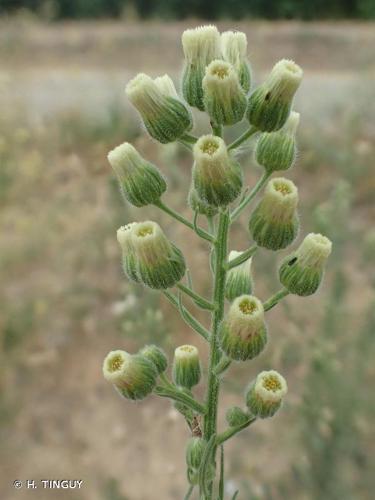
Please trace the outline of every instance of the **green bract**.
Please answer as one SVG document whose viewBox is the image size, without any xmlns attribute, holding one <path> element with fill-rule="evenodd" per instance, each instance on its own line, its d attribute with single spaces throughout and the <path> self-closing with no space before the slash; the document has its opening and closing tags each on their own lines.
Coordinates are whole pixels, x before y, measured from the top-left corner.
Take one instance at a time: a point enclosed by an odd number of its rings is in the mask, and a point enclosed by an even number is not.
<svg viewBox="0 0 375 500">
<path fill-rule="evenodd" d="M 295 135 L 299 120 L 299 113 L 291 112 L 287 121 L 281 129 L 275 132 L 263 133 L 260 137 L 256 145 L 255 154 L 256 161 L 269 173 L 276 171 L 286 170 L 292 167 L 296 158 L 296 142 Z"/>
<path fill-rule="evenodd" d="M 173 379 L 176 385 L 190 389 L 199 383 L 201 376 L 201 368 L 198 350 L 195 346 L 189 345 L 183 345 L 175 349 L 173 364 Z"/>
<path fill-rule="evenodd" d="M 211 61 L 220 57 L 220 34 L 215 26 L 204 26 L 184 31 L 182 38 L 182 44 L 185 57 L 185 64 L 182 81 L 182 89 L 184 97 L 189 105 L 197 108 L 204 112 L 204 108 L 202 81 L 204 77 L 206 68 Z"/>
</svg>

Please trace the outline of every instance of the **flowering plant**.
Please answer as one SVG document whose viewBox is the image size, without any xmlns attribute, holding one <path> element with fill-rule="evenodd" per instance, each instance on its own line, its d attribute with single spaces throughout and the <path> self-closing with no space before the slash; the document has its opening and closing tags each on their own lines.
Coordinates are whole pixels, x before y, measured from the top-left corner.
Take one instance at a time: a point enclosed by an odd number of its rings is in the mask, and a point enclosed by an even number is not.
<svg viewBox="0 0 375 500">
<path fill-rule="evenodd" d="M 116 174 L 125 199 L 136 207 L 154 205 L 192 230 L 210 246 L 209 259 L 213 280 L 212 298 L 205 298 L 195 291 L 182 253 L 155 221 L 133 222 L 120 228 L 117 237 L 122 253 L 123 270 L 128 279 L 161 292 L 180 312 L 183 320 L 209 344 L 205 400 L 199 402 L 192 390 L 203 378 L 199 351 L 193 344 L 176 347 L 170 379 L 167 374 L 168 360 L 163 350 L 154 345 L 148 345 L 135 354 L 119 350 L 110 352 L 104 360 L 103 375 L 125 399 L 140 400 L 152 393 L 170 399 L 188 424 L 190 435 L 186 448 L 186 467 L 189 486 L 185 498 L 189 499 L 197 487 L 200 500 L 224 500 L 224 442 L 259 419 L 271 417 L 278 411 L 287 392 L 287 382 L 276 370 L 263 371 L 246 387 L 243 408 L 231 407 L 226 412 L 227 428 L 219 433 L 217 423 L 220 383 L 231 363 L 251 360 L 262 353 L 269 341 L 265 314 L 289 293 L 306 296 L 315 292 L 321 283 L 326 261 L 331 251 L 331 241 L 319 234 L 308 234 L 297 249 L 281 262 L 279 273 L 282 288 L 264 303 L 254 295 L 251 263 L 254 255 L 262 247 L 276 252 L 294 243 L 299 231 L 298 190 L 293 182 L 283 177 L 271 178 L 274 172 L 290 170 L 296 159 L 296 133 L 300 115 L 292 110 L 294 96 L 301 82 L 303 71 L 291 60 L 280 60 L 262 84 L 251 92 L 251 70 L 247 55 L 247 41 L 244 33 L 230 31 L 220 34 L 215 26 L 204 26 L 183 32 L 182 42 L 185 59 L 181 97 L 168 75 L 153 79 L 145 74 L 138 74 L 126 87 L 127 96 L 138 111 L 150 136 L 163 144 L 177 141 L 193 153 L 192 181 L 188 198 L 194 216 L 190 221 L 164 203 L 167 182 L 157 167 L 142 157 L 132 145 L 124 143 L 109 153 L 108 158 Z M 228 254 L 228 238 L 231 225 L 263 188 L 263 195 L 248 219 L 249 234 L 255 243 L 242 252 L 233 250 Z M 255 161 L 263 168 L 263 174 L 252 190 L 243 191 L 243 170 L 235 154 L 240 145 L 256 134 Z M 189 106 L 209 113 L 211 132 L 198 138 L 192 135 L 193 116 Z M 183 293 L 212 317 L 209 330 L 182 304 Z M 248 129 L 230 145 L 225 142 L 223 128 L 244 120 L 248 122 Z M 221 452 L 220 468 L 217 472 L 217 449 Z M 206 229 L 197 223 L 200 217 L 206 219 Z"/>
</svg>

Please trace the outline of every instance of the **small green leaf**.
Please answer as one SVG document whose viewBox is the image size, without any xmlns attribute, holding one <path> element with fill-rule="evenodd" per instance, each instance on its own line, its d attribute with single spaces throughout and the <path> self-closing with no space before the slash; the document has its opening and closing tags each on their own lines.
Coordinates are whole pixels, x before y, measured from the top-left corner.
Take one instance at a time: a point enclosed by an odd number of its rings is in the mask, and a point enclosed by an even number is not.
<svg viewBox="0 0 375 500">
<path fill-rule="evenodd" d="M 199 470 L 199 484 L 202 491 L 205 496 L 208 496 L 209 492 L 208 491 L 208 486 L 212 479 L 208 473 L 209 469 L 212 464 L 212 455 L 215 448 L 216 442 L 216 434 L 213 434 L 207 444 L 203 455 L 201 464 Z"/>
<path fill-rule="evenodd" d="M 220 455 L 220 474 L 219 489 L 219 493 L 218 500 L 224 500 L 224 447 L 222 444 L 220 447 L 221 454 Z"/>
</svg>

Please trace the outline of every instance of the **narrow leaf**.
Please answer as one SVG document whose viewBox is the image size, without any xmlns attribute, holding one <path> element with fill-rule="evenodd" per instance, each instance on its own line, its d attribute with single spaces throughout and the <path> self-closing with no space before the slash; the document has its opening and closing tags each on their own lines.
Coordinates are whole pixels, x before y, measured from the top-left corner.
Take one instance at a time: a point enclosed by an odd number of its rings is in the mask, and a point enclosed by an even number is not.
<svg viewBox="0 0 375 500">
<path fill-rule="evenodd" d="M 216 442 L 216 434 L 213 434 L 207 444 L 203 455 L 201 464 L 199 470 L 199 485 L 205 496 L 208 496 L 209 492 L 208 491 L 208 486 L 211 480 L 208 473 L 210 468 L 212 464 L 212 455 L 215 448 Z"/>
<path fill-rule="evenodd" d="M 224 500 L 224 447 L 222 444 L 220 447 L 221 454 L 220 452 L 220 474 L 219 489 L 219 493 L 218 500 Z"/>
</svg>

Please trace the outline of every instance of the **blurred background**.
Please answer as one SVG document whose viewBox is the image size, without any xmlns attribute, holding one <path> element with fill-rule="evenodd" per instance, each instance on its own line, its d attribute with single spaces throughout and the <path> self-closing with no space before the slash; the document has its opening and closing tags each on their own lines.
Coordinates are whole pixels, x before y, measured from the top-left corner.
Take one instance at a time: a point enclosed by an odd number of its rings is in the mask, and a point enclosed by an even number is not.
<svg viewBox="0 0 375 500">
<path fill-rule="evenodd" d="M 153 160 L 170 180 L 165 201 L 191 218 L 185 203 L 191 167 L 189 154 L 175 145 L 161 147 L 144 136 L 138 118 L 126 101 L 123 87 L 140 70 L 156 76 L 167 72 L 178 82 L 182 65 L 181 32 L 206 20 L 215 20 L 220 30 L 235 29 L 246 31 L 255 82 L 259 84 L 279 58 L 292 58 L 305 69 L 304 81 L 294 105 L 301 114 L 298 164 L 288 175 L 300 188 L 301 235 L 311 231 L 326 233 L 335 243 L 324 284 L 318 294 L 305 299 L 290 296 L 268 314 L 271 341 L 265 353 L 252 364 L 232 366 L 223 385 L 220 426 L 227 406 L 241 404 L 243 387 L 259 370 L 275 368 L 287 377 L 290 390 L 285 407 L 274 418 L 258 423 L 229 443 L 226 466 L 228 496 L 240 487 L 239 500 L 370 500 L 374 498 L 375 437 L 374 432 L 375 233 L 374 226 L 375 47 L 374 0 L 318 1 L 278 0 L 187 1 L 167 0 L 0 0 L 0 441 L 0 499 L 122 500 L 181 499 L 185 490 L 184 444 L 189 432 L 168 402 L 151 397 L 137 405 L 121 400 L 101 376 L 102 359 L 114 347 L 133 351 L 147 343 L 158 343 L 172 356 L 174 346 L 187 342 L 198 344 L 206 365 L 206 349 L 162 296 L 129 283 L 123 278 L 115 232 L 119 225 L 148 217 L 158 221 L 184 251 L 198 290 L 207 295 L 210 291 L 206 244 L 153 208 L 136 210 L 124 205 L 106 159 L 107 151 L 125 140 L 133 142 L 145 156 Z M 262 251 L 254 258 L 255 293 L 263 300 L 278 289 L 277 262 L 285 255 Z M 13 490 L 14 479 L 83 479 L 82 490 Z M 233 228 L 232 249 L 241 250 L 249 245 L 246 213 Z M 242 162 L 249 185 L 261 174 L 252 161 L 251 145 L 242 150 Z M 197 113 L 197 133 L 204 131 L 208 123 Z M 205 313 L 195 311 L 203 323 L 208 322 Z M 202 396 L 205 387 L 198 386 L 197 395 Z"/>
</svg>

